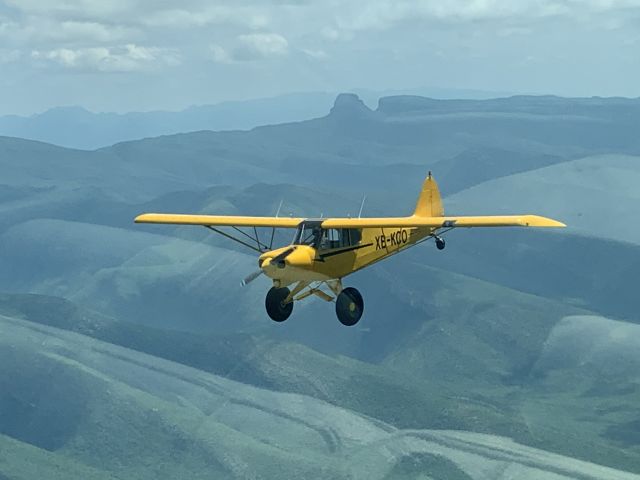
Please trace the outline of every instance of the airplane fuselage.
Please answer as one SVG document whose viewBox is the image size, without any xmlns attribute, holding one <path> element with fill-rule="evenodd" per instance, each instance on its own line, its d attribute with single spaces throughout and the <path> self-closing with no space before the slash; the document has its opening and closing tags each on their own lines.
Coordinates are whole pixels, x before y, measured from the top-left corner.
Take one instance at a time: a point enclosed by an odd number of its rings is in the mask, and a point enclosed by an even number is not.
<svg viewBox="0 0 640 480">
<path fill-rule="evenodd" d="M 298 282 L 311 282 L 341 279 L 352 273 L 401 251 L 432 234 L 435 229 L 427 228 L 361 228 L 355 232 L 335 231 L 337 240 L 313 239 L 305 243 L 301 239 L 301 235 L 296 235 L 297 243 L 267 252 L 261 255 L 258 262 L 260 267 L 268 277 L 272 278 L 280 288 Z M 349 242 L 339 238 L 341 234 L 345 237 L 351 232 L 359 241 Z M 323 235 L 331 235 L 325 231 Z"/>
</svg>

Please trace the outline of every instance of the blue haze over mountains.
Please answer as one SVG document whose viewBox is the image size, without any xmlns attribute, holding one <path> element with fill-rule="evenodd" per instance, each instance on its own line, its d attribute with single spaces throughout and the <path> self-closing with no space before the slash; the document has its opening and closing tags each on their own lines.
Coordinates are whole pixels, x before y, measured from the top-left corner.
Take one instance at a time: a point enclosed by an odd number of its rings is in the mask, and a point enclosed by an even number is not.
<svg viewBox="0 0 640 480">
<path fill-rule="evenodd" d="M 116 121 L 108 131 L 118 143 L 107 147 L 108 136 L 83 137 L 76 128 L 54 132 L 58 143 L 98 150 L 79 150 L 13 137 L 0 137 L 0 438 L 0 478 L 35 478 L 44 468 L 55 478 L 413 478 L 586 478 L 640 478 L 640 328 L 637 274 L 640 263 L 640 192 L 640 99 L 518 96 L 508 98 L 447 100 L 405 95 L 381 97 L 378 106 L 349 93 L 331 100 L 320 94 L 316 97 L 290 97 L 257 105 L 226 105 L 215 129 L 252 128 L 245 120 L 286 123 L 232 131 L 201 130 L 126 142 L 122 132 L 156 136 L 180 117 L 195 119 L 199 113 L 142 115 L 131 128 L 132 116 L 104 117 L 82 114 L 92 126 Z M 410 214 L 422 181 L 428 170 L 434 171 L 450 214 L 535 213 L 560 219 L 570 225 L 564 232 L 517 229 L 451 231 L 443 253 L 426 243 L 346 279 L 365 295 L 365 315 L 356 328 L 341 327 L 334 317 L 333 306 L 317 299 L 295 305 L 293 316 L 281 326 L 268 320 L 262 306 L 269 283 L 264 277 L 241 289 L 238 281 L 256 269 L 256 256 L 201 228 L 133 225 L 132 218 L 145 210 L 270 216 L 283 200 L 283 213 L 313 217 L 355 214 L 366 193 L 365 216 Z M 291 232 L 280 232 L 276 241 L 289 243 Z"/>
<path fill-rule="evenodd" d="M 53 108 L 42 113 L 27 116 L 9 115 L 0 116 L 0 135 L 10 136 L 42 141 L 70 148 L 93 149 L 104 147 L 120 142 L 155 136 L 202 130 L 246 130 L 257 126 L 282 123 L 323 116 L 330 108 L 337 94 L 330 92 L 304 92 L 259 99 L 239 101 L 229 101 L 211 105 L 192 106 L 181 111 L 163 111 L 116 113 L 93 113 L 81 107 L 75 106 Z M 378 92 L 363 90 L 355 90 L 368 105 L 375 105 L 380 97 L 395 94 L 418 94 L 442 98 L 491 98 L 496 92 L 438 88 L 431 88 Z"/>
</svg>

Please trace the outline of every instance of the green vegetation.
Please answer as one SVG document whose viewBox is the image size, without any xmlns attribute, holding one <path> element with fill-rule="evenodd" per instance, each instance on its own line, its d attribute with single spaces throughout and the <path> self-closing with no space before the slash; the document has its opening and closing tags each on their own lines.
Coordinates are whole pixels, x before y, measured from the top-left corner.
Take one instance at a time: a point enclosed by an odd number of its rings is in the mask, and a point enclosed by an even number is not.
<svg viewBox="0 0 640 480">
<path fill-rule="evenodd" d="M 445 458 L 429 454 L 415 454 L 402 457 L 387 476 L 388 480 L 418 480 L 422 479 L 426 480 L 433 479 L 468 480 L 473 479 L 451 461 Z"/>
<path fill-rule="evenodd" d="M 0 138 L 0 292 L 0 361 L 0 478 L 36 478 L 47 470 L 52 478 L 474 478 L 475 470 L 494 460 L 500 469 L 516 463 L 524 478 L 550 472 L 571 477 L 624 478 L 624 474 L 574 460 L 578 459 L 640 473 L 637 405 L 640 399 L 637 267 L 640 263 L 635 209 L 638 138 L 627 134 L 637 118 L 637 101 L 519 97 L 485 102 L 442 102 L 412 97 L 384 99 L 374 112 L 350 96 L 342 96 L 329 116 L 311 121 L 259 128 L 248 132 L 200 132 L 130 142 L 88 153 L 18 139 Z M 313 216 L 354 214 L 367 191 L 366 215 L 402 214 L 411 211 L 421 179 L 430 167 L 440 182 L 451 213 L 532 212 L 558 217 L 571 225 L 565 232 L 506 230 L 452 232 L 443 253 L 426 244 L 346 279 L 362 291 L 367 305 L 362 323 L 348 330 L 337 323 L 332 307 L 317 299 L 295 305 L 293 317 L 282 326 L 269 322 L 262 308 L 268 281 L 262 277 L 243 289 L 238 281 L 256 268 L 254 256 L 203 229 L 132 225 L 132 217 L 143 211 L 210 212 L 233 214 L 273 214 L 284 199 L 282 214 Z M 288 243 L 290 231 L 281 233 L 275 243 Z M 563 455 L 552 457 L 530 446 Z"/>
<path fill-rule="evenodd" d="M 56 480 L 67 480 L 71 478 L 80 478 L 88 480 L 115 480 L 119 478 L 100 470 L 89 467 L 64 456 L 47 451 L 13 439 L 4 435 L 0 435 L 0 480 L 29 480 L 46 476 L 47 479 Z"/>
</svg>

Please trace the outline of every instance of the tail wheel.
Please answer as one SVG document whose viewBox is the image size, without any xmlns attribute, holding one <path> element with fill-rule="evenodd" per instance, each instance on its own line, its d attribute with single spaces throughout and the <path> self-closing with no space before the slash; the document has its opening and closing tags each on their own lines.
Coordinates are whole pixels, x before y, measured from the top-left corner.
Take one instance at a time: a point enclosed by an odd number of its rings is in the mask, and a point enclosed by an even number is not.
<svg viewBox="0 0 640 480">
<path fill-rule="evenodd" d="M 287 287 L 279 288 L 272 287 L 268 292 L 265 301 L 266 311 L 271 319 L 277 322 L 283 322 L 291 315 L 293 308 L 293 303 L 292 301 L 286 304 L 283 303 L 290 293 L 290 291 Z"/>
<path fill-rule="evenodd" d="M 348 287 L 343 289 L 336 299 L 336 313 L 339 320 L 344 326 L 352 326 L 356 324 L 362 316 L 364 309 L 364 302 L 360 293 L 356 288 Z"/>
</svg>

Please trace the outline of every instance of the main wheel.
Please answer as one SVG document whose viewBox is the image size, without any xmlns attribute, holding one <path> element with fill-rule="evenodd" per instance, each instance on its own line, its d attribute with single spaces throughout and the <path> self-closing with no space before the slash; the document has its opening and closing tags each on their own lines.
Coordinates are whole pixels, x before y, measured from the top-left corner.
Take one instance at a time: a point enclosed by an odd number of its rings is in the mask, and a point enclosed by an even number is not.
<svg viewBox="0 0 640 480">
<path fill-rule="evenodd" d="M 293 308 L 293 301 L 286 304 L 283 303 L 291 291 L 287 287 L 279 288 L 272 287 L 268 292 L 265 301 L 266 311 L 271 319 L 277 322 L 283 322 L 291 315 Z"/>
<path fill-rule="evenodd" d="M 442 250 L 445 248 L 446 244 L 444 239 L 440 237 L 435 237 L 435 243 L 438 250 Z"/>
<path fill-rule="evenodd" d="M 362 316 L 364 309 L 364 302 L 360 293 L 356 288 L 348 287 L 343 289 L 336 299 L 336 313 L 339 320 L 344 326 L 353 326 L 359 321 Z"/>
</svg>

